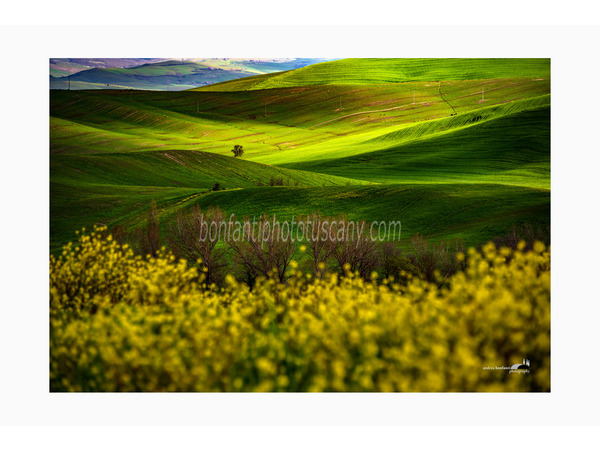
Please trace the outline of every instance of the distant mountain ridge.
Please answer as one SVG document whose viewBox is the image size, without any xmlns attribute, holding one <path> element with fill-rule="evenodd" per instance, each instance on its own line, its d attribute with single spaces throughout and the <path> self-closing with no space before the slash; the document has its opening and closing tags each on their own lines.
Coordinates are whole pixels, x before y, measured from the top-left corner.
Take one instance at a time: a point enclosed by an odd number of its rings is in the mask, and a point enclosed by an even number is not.
<svg viewBox="0 0 600 450">
<path fill-rule="evenodd" d="M 168 59 L 145 59 L 50 59 L 50 88 L 79 90 L 84 89 L 131 89 L 154 90 L 185 90 L 245 77 L 291 70 L 326 61 L 322 58 L 264 58 L 244 59 L 240 58 Z M 59 67 L 75 71 L 84 64 L 95 64 L 95 66 L 63 76 L 54 76 Z"/>
<path fill-rule="evenodd" d="M 61 77 L 70 75 L 75 73 L 94 68 L 125 68 L 138 66 L 143 64 L 163 61 L 171 58 L 50 58 L 50 74 L 55 77 Z"/>
</svg>

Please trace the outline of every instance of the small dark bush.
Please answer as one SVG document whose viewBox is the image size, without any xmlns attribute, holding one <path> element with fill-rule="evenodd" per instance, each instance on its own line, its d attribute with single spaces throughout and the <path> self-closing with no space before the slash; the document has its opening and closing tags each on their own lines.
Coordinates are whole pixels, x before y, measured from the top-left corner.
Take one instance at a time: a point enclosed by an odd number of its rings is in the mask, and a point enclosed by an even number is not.
<svg viewBox="0 0 600 450">
<path fill-rule="evenodd" d="M 419 270 L 408 258 L 403 256 L 401 250 L 396 248 L 391 242 L 386 242 L 382 244 L 380 251 L 381 253 L 381 264 L 380 268 L 381 274 L 384 278 L 393 278 L 394 282 L 404 286 L 413 278 L 419 276 Z"/>
<path fill-rule="evenodd" d="M 535 229 L 529 224 L 525 224 L 519 227 L 513 224 L 511 230 L 504 236 L 494 238 L 493 241 L 497 248 L 504 247 L 508 247 L 514 250 L 516 249 L 519 242 L 522 241 L 526 242 L 525 250 L 532 250 L 534 241 L 540 241 L 547 245 L 550 245 L 550 226 L 545 227 L 547 228 L 539 227 Z"/>
<path fill-rule="evenodd" d="M 271 176 L 269 183 L 270 186 L 283 186 L 284 184 L 283 177 L 280 177 L 276 178 L 273 176 Z"/>
</svg>

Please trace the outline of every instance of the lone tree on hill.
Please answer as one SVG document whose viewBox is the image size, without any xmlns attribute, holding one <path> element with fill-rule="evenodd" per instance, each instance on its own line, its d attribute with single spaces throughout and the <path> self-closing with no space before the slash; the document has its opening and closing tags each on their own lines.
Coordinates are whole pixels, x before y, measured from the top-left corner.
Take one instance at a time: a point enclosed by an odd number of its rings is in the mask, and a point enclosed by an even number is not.
<svg viewBox="0 0 600 450">
<path fill-rule="evenodd" d="M 231 151 L 234 153 L 234 157 L 242 156 L 244 152 L 243 147 L 240 145 L 234 145 L 234 147 Z"/>
</svg>

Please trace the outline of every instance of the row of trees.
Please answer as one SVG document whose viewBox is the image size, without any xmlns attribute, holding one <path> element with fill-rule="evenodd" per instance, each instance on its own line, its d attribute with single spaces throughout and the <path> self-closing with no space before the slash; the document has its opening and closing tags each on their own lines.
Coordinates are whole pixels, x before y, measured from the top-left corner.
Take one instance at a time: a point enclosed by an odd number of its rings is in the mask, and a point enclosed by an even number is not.
<svg viewBox="0 0 600 450">
<path fill-rule="evenodd" d="M 250 227 L 250 219 L 241 220 L 244 226 L 236 233 L 219 226 L 237 220 L 227 215 L 217 206 L 203 210 L 198 206 L 178 213 L 175 218 L 166 224 L 165 240 L 161 240 L 156 203 L 152 201 L 146 226 L 127 233 L 120 227 L 111 230 L 117 241 L 130 244 L 141 254 L 155 257 L 160 247 L 165 244 L 177 257 L 183 258 L 193 264 L 199 264 L 206 275 L 207 284 L 221 285 L 228 272 L 252 286 L 257 276 L 274 277 L 284 283 L 289 276 L 292 260 L 300 261 L 302 270 L 308 271 L 320 279 L 328 272 L 347 273 L 358 273 L 363 279 L 370 280 L 373 271 L 386 278 L 391 277 L 405 285 L 412 276 L 419 276 L 429 281 L 444 280 L 465 265 L 455 257 L 457 253 L 465 250 L 461 241 L 448 241 L 430 242 L 418 235 L 413 236 L 408 250 L 402 250 L 390 241 L 382 243 L 371 240 L 368 233 L 347 235 L 341 241 L 318 233 L 300 242 L 284 235 L 283 227 L 272 228 L 266 237 L 256 235 L 255 230 L 261 230 L 273 223 L 273 217 L 265 214 L 254 222 L 254 228 Z M 306 216 L 298 217 L 297 222 L 310 223 L 336 222 L 340 228 L 348 229 L 349 219 L 344 215 L 324 216 L 317 211 Z M 216 223 L 214 229 L 219 231 L 219 239 L 209 238 L 208 229 L 210 223 Z M 369 229 L 370 224 L 365 221 L 354 222 L 357 228 Z"/>
</svg>

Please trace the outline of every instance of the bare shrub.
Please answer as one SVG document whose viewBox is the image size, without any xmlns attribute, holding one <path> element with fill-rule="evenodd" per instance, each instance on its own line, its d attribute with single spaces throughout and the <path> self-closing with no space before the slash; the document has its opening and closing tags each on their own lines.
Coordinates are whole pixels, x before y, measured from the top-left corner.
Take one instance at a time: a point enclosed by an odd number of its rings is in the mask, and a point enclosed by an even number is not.
<svg viewBox="0 0 600 450">
<path fill-rule="evenodd" d="M 436 258 L 429 242 L 424 237 L 419 234 L 417 234 L 411 238 L 412 252 L 409 258 L 414 265 L 419 269 L 422 277 L 428 281 L 434 281 L 434 273 L 436 266 Z"/>
<path fill-rule="evenodd" d="M 133 229 L 129 233 L 122 226 L 118 225 L 113 228 L 114 236 L 113 236 L 118 243 L 122 244 L 126 243 L 130 245 L 133 251 L 138 254 L 144 256 L 156 257 L 160 246 L 159 222 L 159 218 L 155 200 L 152 199 L 145 226 L 143 225 Z"/>
<path fill-rule="evenodd" d="M 223 268 L 227 266 L 226 257 L 229 248 L 219 245 L 218 232 L 211 237 L 211 227 L 216 226 L 218 231 L 220 224 L 224 222 L 225 215 L 219 207 L 209 207 L 204 213 L 199 206 L 195 206 L 187 212 L 179 212 L 173 222 L 168 225 L 168 236 L 170 247 L 175 255 L 192 262 L 200 260 L 200 265 L 205 273 L 207 286 L 213 283 L 220 285 L 224 278 Z"/>
<path fill-rule="evenodd" d="M 310 257 L 311 268 L 316 277 L 322 278 L 324 274 L 326 265 L 336 250 L 337 242 L 331 239 L 322 232 L 322 225 L 325 221 L 328 224 L 335 220 L 333 217 L 325 217 L 319 212 L 314 212 L 304 217 L 298 219 L 303 220 L 306 224 L 310 220 L 313 226 L 306 238 L 307 253 Z"/>
<path fill-rule="evenodd" d="M 533 228 L 530 224 L 527 223 L 519 227 L 513 224 L 510 231 L 506 235 L 494 238 L 493 241 L 497 248 L 504 247 L 508 247 L 514 250 L 517 249 L 518 244 L 521 240 L 526 242 L 525 250 L 529 250 L 533 248 L 534 242 L 539 241 L 549 245 L 550 243 L 550 226 Z"/>
<path fill-rule="evenodd" d="M 126 244 L 129 240 L 129 234 L 125 228 L 122 225 L 118 224 L 116 225 L 110 229 L 110 233 L 115 241 L 116 242 L 121 245 Z"/>
<path fill-rule="evenodd" d="M 153 257 L 156 257 L 159 247 L 160 243 L 159 226 L 159 220 L 157 208 L 156 203 L 154 199 L 152 199 L 148 216 L 147 227 L 146 229 L 148 253 Z"/>
<path fill-rule="evenodd" d="M 253 223 L 247 217 L 243 221 L 241 240 L 235 233 L 228 235 L 227 243 L 234 253 L 237 261 L 244 269 L 249 278 L 254 279 L 259 276 L 269 277 L 273 276 L 281 282 L 285 281 L 288 267 L 296 251 L 296 243 L 288 236 L 283 235 L 281 226 L 265 213 L 259 220 Z"/>
<path fill-rule="evenodd" d="M 341 215 L 336 219 L 338 232 L 342 227 L 345 231 L 344 239 L 335 239 L 336 244 L 333 256 L 342 272 L 347 268 L 352 273 L 358 271 L 359 275 L 366 280 L 370 280 L 372 271 L 377 267 L 377 261 L 376 242 L 370 239 L 370 236 L 365 232 L 359 237 L 358 233 L 355 228 L 351 233 L 348 226 L 350 222 L 345 215 Z M 365 221 L 354 221 L 355 227 L 365 230 L 369 230 L 369 224 Z"/>
<path fill-rule="evenodd" d="M 433 244 L 433 250 L 437 260 L 438 260 L 438 270 L 439 268 L 442 284 L 448 278 L 459 270 L 464 269 L 467 264 L 463 261 L 459 261 L 456 256 L 460 252 L 464 253 L 464 243 L 457 239 L 453 241 L 440 240 L 437 244 Z"/>
<path fill-rule="evenodd" d="M 270 178 L 269 185 L 272 186 L 283 186 L 284 184 L 284 182 L 283 177 L 277 177 L 271 176 Z"/>
<path fill-rule="evenodd" d="M 436 269 L 443 281 L 460 269 L 464 267 L 464 262 L 458 261 L 456 257 L 458 252 L 464 252 L 464 243 L 457 239 L 450 241 L 441 240 L 437 243 L 428 241 L 422 236 L 417 234 L 411 238 L 412 252 L 409 256 L 410 261 L 419 269 L 422 278 L 430 282 L 436 281 Z"/>
</svg>

